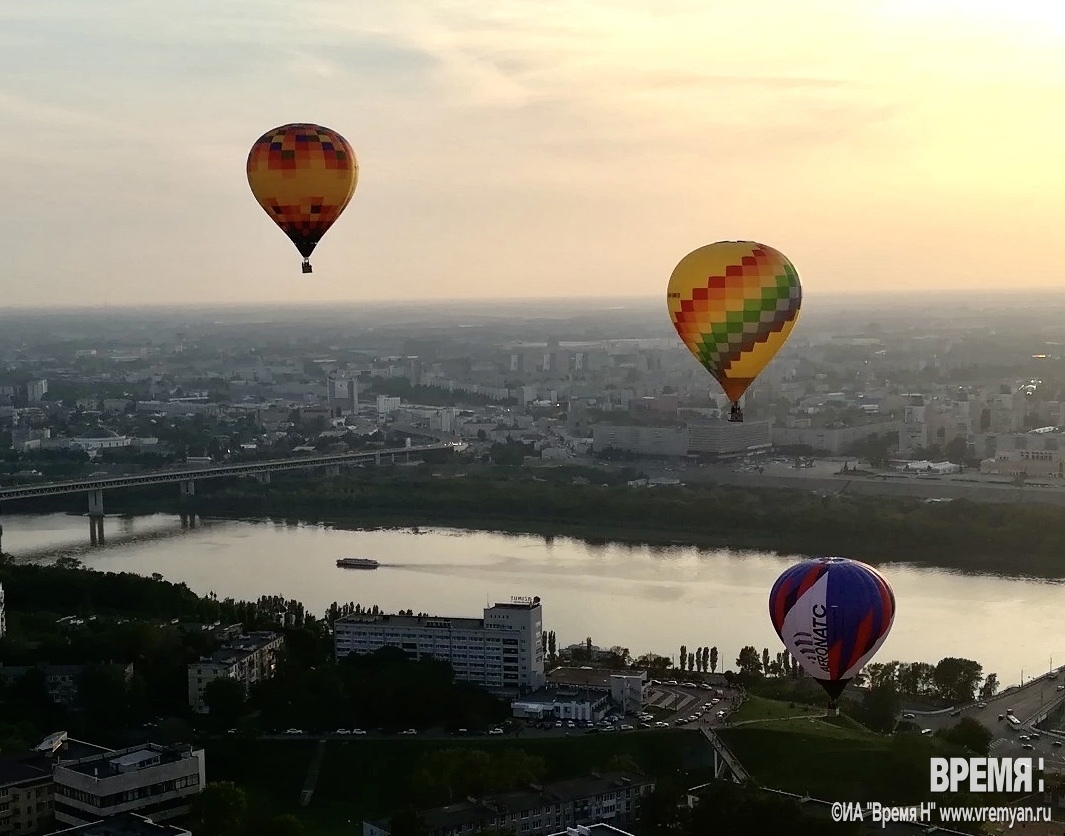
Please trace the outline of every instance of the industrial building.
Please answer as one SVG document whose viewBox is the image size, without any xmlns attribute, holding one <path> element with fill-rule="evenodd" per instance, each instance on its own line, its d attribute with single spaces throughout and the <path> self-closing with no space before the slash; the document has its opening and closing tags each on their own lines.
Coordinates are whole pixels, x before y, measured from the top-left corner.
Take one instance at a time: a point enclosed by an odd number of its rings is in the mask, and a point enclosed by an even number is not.
<svg viewBox="0 0 1065 836">
<path fill-rule="evenodd" d="M 521 693 L 541 688 L 545 683 L 542 631 L 542 610 L 539 598 L 514 597 L 507 603 L 498 603 L 483 610 L 483 618 L 427 616 L 373 615 L 364 614 L 347 616 L 337 620 L 334 626 L 335 656 L 340 659 L 352 654 L 370 653 L 385 647 L 398 647 L 415 659 L 429 657 L 449 662 L 457 679 L 508 692 Z"/>
</svg>

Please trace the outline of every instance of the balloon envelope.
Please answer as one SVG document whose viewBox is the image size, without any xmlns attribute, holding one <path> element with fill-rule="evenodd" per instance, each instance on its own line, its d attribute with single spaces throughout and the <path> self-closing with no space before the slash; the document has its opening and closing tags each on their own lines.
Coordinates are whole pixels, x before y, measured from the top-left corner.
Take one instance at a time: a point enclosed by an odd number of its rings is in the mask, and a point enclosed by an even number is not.
<svg viewBox="0 0 1065 836">
<path fill-rule="evenodd" d="M 308 258 L 322 237 L 348 205 L 358 183 L 358 163 L 352 147 L 339 133 L 324 127 L 307 123 L 295 123 L 278 127 L 261 136 L 252 147 L 247 160 L 247 177 L 255 199 L 295 245 L 304 258 Z"/>
<path fill-rule="evenodd" d="M 736 402 L 786 341 L 797 319 L 801 303 L 801 288 L 797 272 L 789 260 L 775 249 L 755 242 L 729 241 L 710 244 L 691 252 L 678 263 L 669 280 L 667 298 L 670 315 L 679 336 L 690 351 L 720 384 L 731 401 Z"/>
<path fill-rule="evenodd" d="M 834 557 L 804 561 L 785 570 L 775 582 L 769 597 L 769 611 L 774 628 L 788 650 L 811 676 L 819 682 L 833 700 L 837 698 L 849 682 L 880 648 L 891 629 L 895 612 L 895 597 L 887 581 L 873 568 L 857 561 Z"/>
</svg>

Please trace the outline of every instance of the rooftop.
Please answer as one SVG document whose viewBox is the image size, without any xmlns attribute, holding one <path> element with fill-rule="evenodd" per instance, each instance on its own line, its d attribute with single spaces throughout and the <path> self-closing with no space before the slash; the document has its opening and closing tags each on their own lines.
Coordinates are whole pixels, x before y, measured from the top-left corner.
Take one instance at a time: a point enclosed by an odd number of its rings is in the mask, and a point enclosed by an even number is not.
<svg viewBox="0 0 1065 836">
<path fill-rule="evenodd" d="M 81 825 L 53 832 L 57 834 L 80 834 L 80 836 L 191 836 L 191 832 L 180 827 L 153 823 L 150 819 L 131 813 L 127 813 L 105 819 L 96 823 Z"/>
<path fill-rule="evenodd" d="M 141 770 L 162 764 L 178 762 L 191 756 L 194 750 L 189 745 L 165 746 L 150 743 L 126 749 L 108 752 L 74 760 L 60 759 L 59 768 L 98 778 L 105 778 Z"/>
<path fill-rule="evenodd" d="M 228 642 L 222 647 L 206 657 L 200 658 L 200 664 L 208 663 L 228 666 L 239 662 L 268 645 L 279 638 L 279 634 L 271 632 L 258 632 L 240 636 Z"/>
<path fill-rule="evenodd" d="M 337 624 L 350 624 L 361 623 L 365 624 L 378 623 L 401 626 L 450 629 L 454 630 L 463 629 L 480 629 L 484 627 L 484 619 L 461 617 L 426 616 L 409 616 L 385 614 L 372 615 L 366 614 L 358 614 L 341 617 L 337 620 Z"/>
<path fill-rule="evenodd" d="M 646 680 L 646 673 L 642 671 L 630 670 L 615 670 L 584 667 L 561 667 L 553 670 L 547 674 L 548 681 L 553 684 L 605 688 L 610 686 L 610 680 L 612 676 L 638 677 L 643 676 Z"/>
<path fill-rule="evenodd" d="M 607 824 L 592 824 L 594 825 L 571 827 L 552 836 L 633 836 L 626 831 L 624 831 Z"/>
<path fill-rule="evenodd" d="M 596 702 L 607 697 L 600 688 L 590 689 L 586 687 L 562 685 L 552 685 L 524 695 L 519 699 L 514 701 L 512 705 L 525 704 L 539 705 L 544 704 L 552 704 L 556 702 L 566 702 L 574 700 L 584 700 L 592 702 Z"/>
<path fill-rule="evenodd" d="M 46 779 L 51 780 L 51 766 L 44 754 L 33 752 L 0 759 L 0 787 Z"/>
</svg>

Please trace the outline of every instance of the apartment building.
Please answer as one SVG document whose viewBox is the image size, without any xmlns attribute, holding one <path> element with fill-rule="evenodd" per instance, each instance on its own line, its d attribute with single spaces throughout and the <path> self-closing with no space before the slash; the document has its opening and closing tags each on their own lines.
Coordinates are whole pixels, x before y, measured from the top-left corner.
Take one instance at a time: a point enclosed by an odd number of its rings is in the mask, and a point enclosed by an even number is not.
<svg viewBox="0 0 1065 836">
<path fill-rule="evenodd" d="M 59 824 L 74 825 L 88 824 L 125 813 L 137 813 L 158 822 L 188 814 L 192 797 L 201 792 L 205 783 L 205 751 L 187 745 L 165 746 L 149 744 L 93 755 L 75 760 L 59 760 L 54 769 L 55 797 L 55 819 Z"/>
<path fill-rule="evenodd" d="M 51 764 L 44 754 L 35 753 L 0 760 L 0 835 L 12 834 L 50 833 L 53 819 L 53 781 Z"/>
<path fill-rule="evenodd" d="M 491 829 L 510 830 L 523 836 L 568 836 L 573 833 L 594 835 L 623 833 L 615 828 L 629 825 L 635 818 L 640 797 L 654 789 L 653 779 L 637 773 L 619 771 L 586 776 L 545 785 L 534 784 L 525 789 L 461 802 L 420 812 L 424 836 L 467 836 Z M 363 836 L 391 836 L 390 822 L 386 821 L 363 821 Z"/>
<path fill-rule="evenodd" d="M 23 678 L 26 674 L 35 669 L 42 672 L 45 682 L 45 686 L 52 701 L 61 705 L 71 706 L 77 703 L 80 695 L 80 682 L 85 670 L 92 666 L 84 665 L 5 666 L 0 662 L 0 682 L 10 685 Z M 122 675 L 128 683 L 135 672 L 132 663 L 124 665 L 109 665 L 104 667 L 111 668 Z"/>
<path fill-rule="evenodd" d="M 202 658 L 188 667 L 188 695 L 190 707 L 197 713 L 209 713 L 209 708 L 204 700 L 205 689 L 210 682 L 219 678 L 227 677 L 242 683 L 247 697 L 252 686 L 271 677 L 276 669 L 277 657 L 283 647 L 283 636 L 272 632 L 258 632 L 237 637 L 209 656 Z"/>
<path fill-rule="evenodd" d="M 542 641 L 542 610 L 539 598 L 513 597 L 509 603 L 499 603 L 484 609 L 482 618 L 380 615 L 353 615 L 338 619 L 334 626 L 335 655 L 339 659 L 352 654 L 370 653 L 385 647 L 399 647 L 415 659 L 430 657 L 451 663 L 457 679 L 508 692 L 520 693 L 541 688 L 545 683 Z"/>
</svg>

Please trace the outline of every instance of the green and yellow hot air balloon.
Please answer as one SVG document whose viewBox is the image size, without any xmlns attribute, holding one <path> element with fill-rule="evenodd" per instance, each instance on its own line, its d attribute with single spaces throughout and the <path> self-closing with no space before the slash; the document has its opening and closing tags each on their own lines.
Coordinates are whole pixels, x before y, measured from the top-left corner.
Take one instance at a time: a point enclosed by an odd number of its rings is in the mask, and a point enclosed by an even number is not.
<svg viewBox="0 0 1065 836">
<path fill-rule="evenodd" d="M 674 269 L 668 284 L 667 301 L 671 319 L 683 343 L 719 383 L 732 404 L 729 421 L 743 421 L 739 401 L 750 385 L 777 353 L 790 334 L 799 314 L 802 294 L 797 270 L 785 256 L 771 247 L 751 241 L 722 241 L 699 248 L 685 256 Z"/>
</svg>

